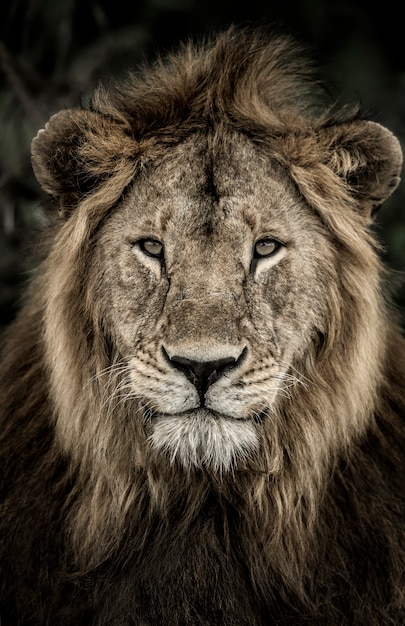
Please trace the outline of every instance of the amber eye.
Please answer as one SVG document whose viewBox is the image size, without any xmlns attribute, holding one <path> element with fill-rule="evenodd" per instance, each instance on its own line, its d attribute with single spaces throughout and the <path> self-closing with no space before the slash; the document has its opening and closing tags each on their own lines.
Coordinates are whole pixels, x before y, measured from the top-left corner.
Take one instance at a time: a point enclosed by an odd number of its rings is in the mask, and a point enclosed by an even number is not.
<svg viewBox="0 0 405 626">
<path fill-rule="evenodd" d="M 265 238 L 256 242 L 254 248 L 254 257 L 259 258 L 268 257 L 274 254 L 282 245 L 281 243 L 273 239 L 269 238 Z"/>
<path fill-rule="evenodd" d="M 139 247 L 143 252 L 149 256 L 157 258 L 163 258 L 163 244 L 157 240 L 151 238 L 147 239 L 143 239 L 138 242 Z"/>
</svg>

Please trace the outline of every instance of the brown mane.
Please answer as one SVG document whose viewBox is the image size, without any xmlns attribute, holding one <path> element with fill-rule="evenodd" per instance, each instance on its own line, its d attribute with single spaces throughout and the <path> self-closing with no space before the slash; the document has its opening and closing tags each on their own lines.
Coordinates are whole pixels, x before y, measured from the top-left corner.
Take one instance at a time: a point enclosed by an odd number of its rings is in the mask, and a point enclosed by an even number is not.
<svg viewBox="0 0 405 626">
<path fill-rule="evenodd" d="M 220 625 L 311 624 L 374 626 L 400 624 L 405 617 L 404 466 L 404 399 L 405 345 L 381 290 L 382 269 L 370 229 L 371 215 L 398 184 L 401 160 L 398 142 L 386 129 L 361 119 L 356 110 L 321 108 L 324 98 L 294 42 L 284 37 L 269 38 L 264 32 L 231 30 L 199 48 L 190 44 L 119 86 L 98 88 L 88 108 L 65 111 L 54 116 L 33 142 L 33 167 L 38 179 L 58 207 L 59 219 L 51 249 L 30 288 L 20 314 L 5 336 L 1 371 L 1 453 L 3 473 L 0 516 L 2 577 L 0 603 L 5 626 L 56 624 Z M 246 136 L 261 156 L 288 174 L 298 194 L 316 215 L 325 238 L 325 249 L 318 251 L 328 303 L 327 315 L 306 348 L 291 364 L 300 380 L 274 409 L 273 430 L 262 429 L 260 452 L 224 474 L 206 466 L 184 469 L 149 446 L 141 419 L 142 398 L 114 396 L 114 390 L 125 383 L 121 355 L 100 308 L 96 250 L 98 233 L 136 181 L 157 164 L 171 161 L 172 149 L 194 134 L 209 135 L 213 154 L 221 149 L 230 131 Z"/>
</svg>

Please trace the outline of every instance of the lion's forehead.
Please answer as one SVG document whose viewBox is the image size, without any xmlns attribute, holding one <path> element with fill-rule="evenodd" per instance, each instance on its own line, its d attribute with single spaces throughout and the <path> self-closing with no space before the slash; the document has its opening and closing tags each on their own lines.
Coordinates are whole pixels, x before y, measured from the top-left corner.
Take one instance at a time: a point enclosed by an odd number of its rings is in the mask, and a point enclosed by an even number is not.
<svg viewBox="0 0 405 626">
<path fill-rule="evenodd" d="M 236 180 L 240 187 L 252 191 L 256 188 L 261 172 L 257 172 L 259 167 L 263 172 L 266 167 L 266 161 L 260 155 L 259 151 L 252 142 L 243 135 L 235 132 L 225 132 L 216 134 L 213 139 L 208 135 L 193 134 L 166 154 L 159 166 L 159 170 L 164 176 L 165 184 L 171 183 L 177 186 L 186 188 L 200 194 L 205 191 L 212 192 L 212 186 L 221 196 L 233 195 Z"/>
<path fill-rule="evenodd" d="M 208 242 L 234 242 L 239 239 L 244 240 L 248 232 L 252 232 L 254 237 L 266 233 L 286 238 L 290 229 L 298 230 L 308 216 L 303 204 L 287 174 L 281 170 L 276 162 L 266 160 L 249 140 L 238 135 L 231 135 L 218 142 L 215 148 L 208 145 L 206 137 L 193 137 L 171 151 L 170 158 L 150 166 L 139 180 L 134 181 L 133 189 L 126 204 L 125 219 L 151 232 L 168 233 L 174 232 L 177 237 L 184 236 L 190 247 L 194 235 L 200 242 L 202 236 L 209 235 Z"/>
</svg>

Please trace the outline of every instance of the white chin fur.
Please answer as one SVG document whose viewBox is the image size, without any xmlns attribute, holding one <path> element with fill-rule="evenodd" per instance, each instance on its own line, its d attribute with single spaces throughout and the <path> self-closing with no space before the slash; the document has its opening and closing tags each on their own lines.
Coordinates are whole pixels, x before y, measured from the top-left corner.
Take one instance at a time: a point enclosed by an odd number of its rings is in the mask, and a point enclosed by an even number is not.
<svg viewBox="0 0 405 626">
<path fill-rule="evenodd" d="M 216 416 L 205 410 L 201 409 L 189 414 L 166 416 L 161 416 L 153 419 L 152 432 L 149 438 L 149 442 L 154 449 L 165 453 L 169 458 L 171 462 L 178 462 L 186 468 L 197 467 L 208 467 L 217 472 L 224 472 L 230 470 L 249 458 L 252 452 L 259 447 L 259 438 L 254 422 Z"/>
</svg>

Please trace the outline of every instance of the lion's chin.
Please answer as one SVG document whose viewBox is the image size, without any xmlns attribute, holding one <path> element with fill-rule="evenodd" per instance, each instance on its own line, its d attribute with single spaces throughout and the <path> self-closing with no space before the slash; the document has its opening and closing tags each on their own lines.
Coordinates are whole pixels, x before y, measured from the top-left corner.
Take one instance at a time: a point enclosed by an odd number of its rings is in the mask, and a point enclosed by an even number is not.
<svg viewBox="0 0 405 626">
<path fill-rule="evenodd" d="M 203 409 L 199 409 L 178 415 L 155 415 L 151 425 L 152 431 L 149 438 L 149 443 L 154 450 L 164 453 L 172 463 L 178 463 L 186 469 L 194 467 L 203 468 L 208 467 L 217 472 L 226 472 L 247 461 L 252 454 L 259 447 L 259 437 L 257 428 L 253 420 L 240 420 Z"/>
</svg>

